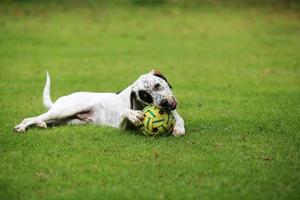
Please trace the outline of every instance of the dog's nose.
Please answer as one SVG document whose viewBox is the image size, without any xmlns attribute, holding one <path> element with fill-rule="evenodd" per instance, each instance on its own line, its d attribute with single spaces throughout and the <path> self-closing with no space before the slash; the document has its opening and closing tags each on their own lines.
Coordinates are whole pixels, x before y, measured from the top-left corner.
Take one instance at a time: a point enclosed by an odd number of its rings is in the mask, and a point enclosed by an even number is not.
<svg viewBox="0 0 300 200">
<path fill-rule="evenodd" d="M 162 99 L 160 103 L 161 107 L 167 108 L 169 104 L 167 99 Z"/>
<path fill-rule="evenodd" d="M 171 110 L 175 110 L 177 106 L 177 103 L 174 97 L 173 97 L 169 99 L 166 98 L 161 100 L 160 105 L 162 108 L 170 109 Z"/>
</svg>

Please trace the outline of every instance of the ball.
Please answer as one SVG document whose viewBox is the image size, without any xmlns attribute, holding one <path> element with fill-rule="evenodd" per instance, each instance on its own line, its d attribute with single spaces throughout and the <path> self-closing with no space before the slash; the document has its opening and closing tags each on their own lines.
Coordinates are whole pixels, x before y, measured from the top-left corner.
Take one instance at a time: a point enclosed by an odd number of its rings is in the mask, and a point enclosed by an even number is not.
<svg viewBox="0 0 300 200">
<path fill-rule="evenodd" d="M 143 109 L 143 113 L 145 114 L 145 118 L 144 118 L 142 127 L 141 128 L 142 133 L 148 136 L 157 136 L 171 133 L 173 129 L 175 123 L 175 119 L 171 112 L 167 110 L 160 109 L 154 106 L 148 106 Z"/>
</svg>

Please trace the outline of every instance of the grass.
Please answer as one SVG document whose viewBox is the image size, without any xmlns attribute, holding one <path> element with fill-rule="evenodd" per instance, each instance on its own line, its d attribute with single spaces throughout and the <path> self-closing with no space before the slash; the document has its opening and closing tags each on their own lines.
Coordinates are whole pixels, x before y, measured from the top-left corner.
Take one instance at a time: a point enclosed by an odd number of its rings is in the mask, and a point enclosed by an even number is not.
<svg viewBox="0 0 300 200">
<path fill-rule="evenodd" d="M 160 7 L 97 5 L 24 3 L 0 3 L 0 195 L 0 199 L 206 199 L 299 199 L 300 193 L 300 107 L 300 22 L 299 13 L 288 10 L 277 10 L 257 8 L 211 7 L 200 6 L 191 8 L 164 5 Z M 186 121 L 187 136 L 179 138 L 169 137 L 149 138 L 134 132 L 123 132 L 113 128 L 94 126 L 79 126 L 57 127 L 44 130 L 34 128 L 22 135 L 11 134 L 12 128 L 24 118 L 44 112 L 41 95 L 45 79 L 45 70 L 49 70 L 52 77 L 52 99 L 76 91 L 118 91 L 131 83 L 142 73 L 148 72 L 153 68 L 158 68 L 167 75 L 180 102 L 178 110 Z"/>
</svg>

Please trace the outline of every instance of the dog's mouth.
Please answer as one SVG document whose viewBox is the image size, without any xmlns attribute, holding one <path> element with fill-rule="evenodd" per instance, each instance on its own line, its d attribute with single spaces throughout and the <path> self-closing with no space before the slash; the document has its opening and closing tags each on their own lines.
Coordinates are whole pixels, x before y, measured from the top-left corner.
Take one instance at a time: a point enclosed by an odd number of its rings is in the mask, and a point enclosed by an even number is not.
<svg viewBox="0 0 300 200">
<path fill-rule="evenodd" d="M 177 107 L 177 102 L 175 100 L 174 103 L 173 101 L 169 107 L 170 110 L 175 110 Z"/>
<path fill-rule="evenodd" d="M 176 100 L 174 100 L 170 102 L 166 101 L 162 101 L 158 107 L 160 107 L 162 109 L 171 110 L 175 110 L 177 108 L 177 104 Z"/>
</svg>

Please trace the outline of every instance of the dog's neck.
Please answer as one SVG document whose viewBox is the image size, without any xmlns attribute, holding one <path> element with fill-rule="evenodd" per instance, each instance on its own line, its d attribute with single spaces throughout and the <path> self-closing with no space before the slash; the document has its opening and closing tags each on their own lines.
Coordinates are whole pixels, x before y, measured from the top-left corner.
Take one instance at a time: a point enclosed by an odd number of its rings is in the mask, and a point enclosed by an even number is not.
<svg viewBox="0 0 300 200">
<path fill-rule="evenodd" d="M 131 90 L 131 86 L 128 86 L 128 87 L 121 91 L 117 94 L 122 100 L 123 103 L 125 104 L 126 108 L 130 108 L 131 106 L 130 97 L 132 88 Z"/>
</svg>

